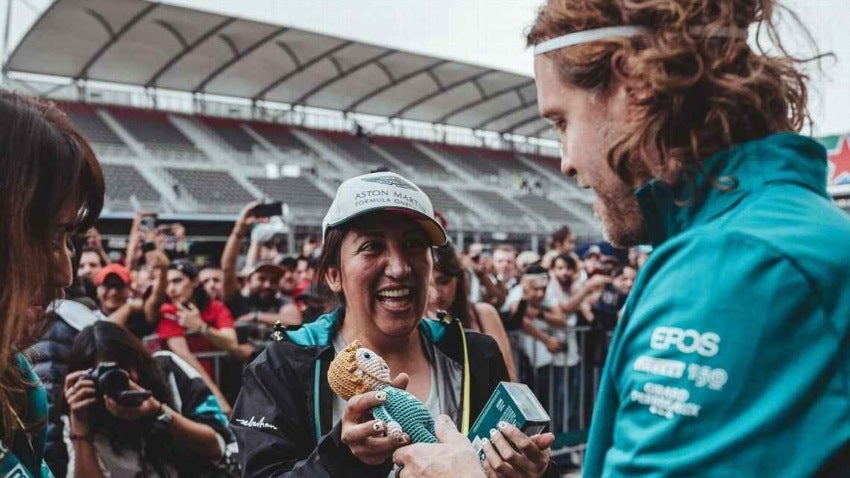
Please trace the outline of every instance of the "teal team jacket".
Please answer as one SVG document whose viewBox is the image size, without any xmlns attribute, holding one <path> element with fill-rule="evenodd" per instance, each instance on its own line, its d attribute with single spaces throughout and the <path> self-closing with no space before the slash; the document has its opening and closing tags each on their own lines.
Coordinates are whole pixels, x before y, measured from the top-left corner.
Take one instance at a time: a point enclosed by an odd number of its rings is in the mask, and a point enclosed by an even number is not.
<svg viewBox="0 0 850 478">
<path fill-rule="evenodd" d="M 638 276 L 612 340 L 603 373 L 589 438 L 584 477 L 619 476 L 805 477 L 823 473 L 825 465 L 850 451 L 850 218 L 832 203 L 826 191 L 826 156 L 823 147 L 806 137 L 784 133 L 740 145 L 706 160 L 694 194 L 653 181 L 636 192 L 655 249 Z M 712 176 L 725 186 L 738 186 L 728 191 L 704 187 L 705 177 Z"/>
<path fill-rule="evenodd" d="M 0 436 L 0 476 L 15 478 L 54 478 L 43 459 L 46 436 L 46 423 L 48 408 L 47 395 L 39 379 L 33 372 L 29 363 L 21 353 L 16 356 L 18 367 L 22 370 L 24 379 L 28 382 L 27 389 L 27 395 L 28 401 L 25 413 L 21 418 L 25 424 L 35 424 L 36 428 L 28 436 L 20 430 L 15 434 L 14 442 L 10 444 L 3 443 Z"/>
</svg>

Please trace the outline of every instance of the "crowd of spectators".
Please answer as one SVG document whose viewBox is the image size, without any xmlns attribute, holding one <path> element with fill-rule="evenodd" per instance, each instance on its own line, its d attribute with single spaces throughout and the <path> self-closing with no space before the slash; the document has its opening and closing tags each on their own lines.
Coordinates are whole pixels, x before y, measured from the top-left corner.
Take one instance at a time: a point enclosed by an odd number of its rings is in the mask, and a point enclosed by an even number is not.
<svg viewBox="0 0 850 478">
<path fill-rule="evenodd" d="M 132 223 L 125 251 L 108 250 L 95 228 L 75 238 L 78 253 L 74 283 L 52 309 L 58 319 L 32 351 L 36 372 L 47 387 L 50 407 L 46 461 L 60 473 L 72 466 L 75 448 L 67 437 L 87 428 L 68 408 L 68 394 L 71 389 L 78 404 L 82 393 L 72 387 L 83 376 L 73 370 L 86 368 L 72 355 L 82 331 L 98 333 L 102 321 L 118 326 L 123 332 L 103 331 L 128 349 L 142 349 L 153 356 L 141 360 L 148 368 L 153 361 L 168 367 L 163 374 L 178 374 L 184 383 L 200 383 L 215 403 L 213 418 L 228 415 L 241 386 L 241 369 L 262 351 L 276 327 L 297 327 L 339 307 L 337 299 L 313 279 L 322 244 L 312 236 L 302 241 L 300 255 L 289 255 L 286 236 L 256 232 L 275 218 L 257 216 L 256 202 L 247 205 L 237 219 L 218 260 L 193 256 L 183 224 L 160 222 L 153 213 L 138 213 Z M 647 251 L 640 249 L 604 252 L 598 245 L 588 245 L 580 253 L 568 226 L 553 233 L 545 250 L 519 250 L 510 243 L 470 243 L 460 252 L 451 243 L 435 250 L 427 313 L 433 319 L 446 313 L 461 320 L 466 329 L 490 335 L 496 340 L 511 379 L 529 384 L 562 430 L 578 427 L 579 369 L 588 374 L 603 361 L 607 339 Z M 222 433 L 201 412 L 186 411 L 209 424 L 224 444 L 218 456 L 226 461 L 226 444 L 233 441 L 226 428 Z M 94 443 L 102 466 L 105 459 L 118 463 L 104 454 L 104 443 Z M 184 392 L 175 389 L 157 398 L 163 404 Z M 137 453 L 163 453 L 155 448 L 142 452 L 143 441 L 127 443 L 138 447 Z M 159 463 L 167 469 L 175 464 Z M 167 353 L 167 360 L 155 355 Z"/>
</svg>

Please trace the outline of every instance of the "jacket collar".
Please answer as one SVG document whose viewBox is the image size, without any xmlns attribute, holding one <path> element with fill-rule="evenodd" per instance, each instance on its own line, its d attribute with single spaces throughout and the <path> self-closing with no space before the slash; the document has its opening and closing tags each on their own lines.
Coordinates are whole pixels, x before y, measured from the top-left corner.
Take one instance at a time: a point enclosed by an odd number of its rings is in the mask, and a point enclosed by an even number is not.
<svg viewBox="0 0 850 478">
<path fill-rule="evenodd" d="M 792 133 L 777 133 L 764 138 L 740 144 L 728 150 L 713 155 L 702 163 L 702 171 L 696 173 L 693 185 L 682 184 L 671 185 L 659 180 L 654 180 L 637 189 L 635 193 L 653 246 L 657 247 L 670 238 L 692 227 L 706 223 L 724 214 L 749 194 L 773 183 L 793 183 L 806 188 L 824 197 L 829 197 L 826 188 L 827 163 L 825 148 L 814 140 Z"/>
<path fill-rule="evenodd" d="M 289 339 L 296 344 L 306 346 L 326 347 L 332 345 L 333 338 L 344 315 L 344 309 L 338 308 L 332 312 L 322 315 L 312 323 L 306 324 L 295 330 L 287 330 L 286 333 Z M 420 333 L 432 343 L 436 344 L 442 340 L 446 333 L 449 324 L 442 321 L 433 320 L 422 318 L 418 326 Z"/>
</svg>

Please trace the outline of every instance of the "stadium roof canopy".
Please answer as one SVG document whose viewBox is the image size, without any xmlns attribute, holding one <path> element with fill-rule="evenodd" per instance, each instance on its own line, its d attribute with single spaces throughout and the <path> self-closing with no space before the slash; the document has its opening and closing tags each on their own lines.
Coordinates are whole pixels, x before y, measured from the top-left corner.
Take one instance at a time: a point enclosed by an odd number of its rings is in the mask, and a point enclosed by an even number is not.
<svg viewBox="0 0 850 478">
<path fill-rule="evenodd" d="M 537 115 L 536 88 L 531 77 L 280 26 L 141 0 L 56 0 L 28 31 L 9 58 L 4 70 L 67 77 L 277 102 L 529 136 L 553 138 L 546 122 Z"/>
</svg>

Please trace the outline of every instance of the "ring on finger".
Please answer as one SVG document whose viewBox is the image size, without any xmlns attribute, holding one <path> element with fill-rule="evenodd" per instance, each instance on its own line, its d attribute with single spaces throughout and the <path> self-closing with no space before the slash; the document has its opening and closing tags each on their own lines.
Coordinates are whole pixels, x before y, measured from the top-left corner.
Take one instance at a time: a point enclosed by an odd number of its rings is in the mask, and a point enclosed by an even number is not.
<svg viewBox="0 0 850 478">
<path fill-rule="evenodd" d="M 404 468 L 404 465 L 402 464 L 400 465 L 398 465 L 398 467 L 395 472 L 394 477 L 395 478 L 401 478 L 401 473 Z"/>
</svg>

